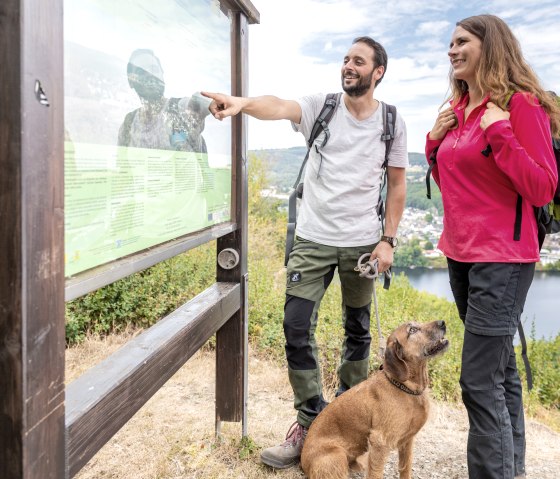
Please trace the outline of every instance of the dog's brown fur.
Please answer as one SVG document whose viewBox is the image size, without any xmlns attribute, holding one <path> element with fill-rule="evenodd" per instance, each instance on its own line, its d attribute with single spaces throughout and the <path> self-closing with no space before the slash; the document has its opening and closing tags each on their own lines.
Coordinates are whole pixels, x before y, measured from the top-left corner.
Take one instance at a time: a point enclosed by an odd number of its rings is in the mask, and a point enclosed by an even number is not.
<svg viewBox="0 0 560 479">
<path fill-rule="evenodd" d="M 427 421 L 429 409 L 429 398 L 425 390 L 428 384 L 427 360 L 448 347 L 448 341 L 444 339 L 445 324 L 442 320 L 424 324 L 410 323 L 399 326 L 389 337 L 382 370 L 376 372 L 365 381 L 352 388 L 337 398 L 323 410 L 312 424 L 304 443 L 301 459 L 301 466 L 309 479 L 347 479 L 350 469 L 356 469 L 358 457 L 367 452 L 367 479 L 381 479 L 388 454 L 393 449 L 398 449 L 400 479 L 411 479 L 413 438 Z M 413 395 L 401 390 L 389 381 L 388 377 L 421 394 Z"/>
</svg>

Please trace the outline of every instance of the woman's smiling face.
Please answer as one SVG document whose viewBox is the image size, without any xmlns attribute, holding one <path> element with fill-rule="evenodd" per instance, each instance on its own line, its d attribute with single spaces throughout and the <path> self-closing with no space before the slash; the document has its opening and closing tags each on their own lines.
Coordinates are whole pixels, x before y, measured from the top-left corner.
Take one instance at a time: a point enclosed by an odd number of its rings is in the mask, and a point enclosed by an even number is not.
<svg viewBox="0 0 560 479">
<path fill-rule="evenodd" d="M 452 36 L 448 53 L 453 70 L 455 79 L 465 81 L 468 83 L 474 80 L 482 52 L 482 43 L 480 39 L 460 26 L 457 26 Z"/>
</svg>

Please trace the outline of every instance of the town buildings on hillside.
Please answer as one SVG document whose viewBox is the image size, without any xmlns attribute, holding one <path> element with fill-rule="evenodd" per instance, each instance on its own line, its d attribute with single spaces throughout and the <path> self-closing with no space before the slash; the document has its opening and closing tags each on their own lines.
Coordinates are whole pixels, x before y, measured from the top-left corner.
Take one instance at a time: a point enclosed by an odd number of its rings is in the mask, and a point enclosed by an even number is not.
<svg viewBox="0 0 560 479">
<path fill-rule="evenodd" d="M 422 210 L 414 208 L 406 208 L 403 215 L 399 228 L 399 237 L 402 243 L 416 238 L 425 243 L 429 242 L 436 247 L 443 228 L 443 217 L 439 216 L 435 208 L 430 211 Z M 548 235 L 541 251 L 541 263 L 544 265 L 560 261 L 560 233 L 552 235 Z M 433 249 L 424 249 L 423 254 L 430 258 L 442 256 L 442 254 L 437 248 Z"/>
</svg>

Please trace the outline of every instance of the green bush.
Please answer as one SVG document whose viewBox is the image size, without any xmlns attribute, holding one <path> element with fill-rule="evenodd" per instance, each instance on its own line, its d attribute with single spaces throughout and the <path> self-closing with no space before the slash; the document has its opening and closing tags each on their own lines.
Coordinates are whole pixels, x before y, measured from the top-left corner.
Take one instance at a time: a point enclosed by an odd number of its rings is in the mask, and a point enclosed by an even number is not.
<svg viewBox="0 0 560 479">
<path fill-rule="evenodd" d="M 412 238 L 410 241 L 404 242 L 395 250 L 394 259 L 394 267 L 408 267 L 413 266 L 420 267 L 424 267 L 428 265 L 428 260 L 424 255 L 418 238 Z"/>
<path fill-rule="evenodd" d="M 79 342 L 88 334 L 104 335 L 125 330 L 129 328 L 147 328 L 161 318 L 211 285 L 215 280 L 215 254 L 216 246 L 213 242 L 158 264 L 153 267 L 125 278 L 66 304 L 66 340 L 69 345 Z"/>
</svg>

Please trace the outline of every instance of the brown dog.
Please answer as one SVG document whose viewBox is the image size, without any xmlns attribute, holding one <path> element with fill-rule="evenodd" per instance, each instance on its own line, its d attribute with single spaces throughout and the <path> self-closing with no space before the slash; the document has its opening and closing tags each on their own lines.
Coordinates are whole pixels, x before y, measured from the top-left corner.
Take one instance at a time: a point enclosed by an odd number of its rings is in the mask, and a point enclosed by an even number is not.
<svg viewBox="0 0 560 479">
<path fill-rule="evenodd" d="M 424 324 L 412 323 L 401 325 L 389 336 L 382 369 L 373 374 L 365 381 L 357 385 L 338 397 L 322 411 L 312 424 L 304 443 L 301 459 L 301 466 L 309 479 L 347 479 L 350 469 L 356 468 L 358 457 L 367 452 L 367 479 L 381 479 L 388 454 L 393 449 L 398 449 L 400 479 L 411 479 L 413 438 L 428 419 L 429 399 L 426 390 L 428 383 L 427 360 L 447 349 L 449 342 L 444 337 L 446 329 L 444 320 Z"/>
</svg>

